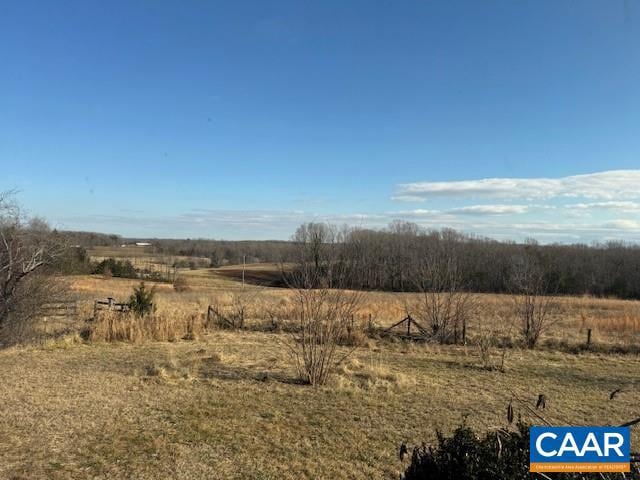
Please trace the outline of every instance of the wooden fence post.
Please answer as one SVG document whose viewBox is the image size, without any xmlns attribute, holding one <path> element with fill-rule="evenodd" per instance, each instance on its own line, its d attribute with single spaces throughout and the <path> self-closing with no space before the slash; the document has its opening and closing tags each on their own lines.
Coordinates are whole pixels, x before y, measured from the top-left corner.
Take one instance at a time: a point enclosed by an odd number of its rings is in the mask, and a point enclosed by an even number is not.
<svg viewBox="0 0 640 480">
<path fill-rule="evenodd" d="M 466 319 L 463 319 L 462 330 L 462 343 L 465 344 L 466 344 Z"/>
<path fill-rule="evenodd" d="M 587 346 L 590 346 L 591 343 L 592 329 L 588 329 L 587 332 Z"/>
</svg>

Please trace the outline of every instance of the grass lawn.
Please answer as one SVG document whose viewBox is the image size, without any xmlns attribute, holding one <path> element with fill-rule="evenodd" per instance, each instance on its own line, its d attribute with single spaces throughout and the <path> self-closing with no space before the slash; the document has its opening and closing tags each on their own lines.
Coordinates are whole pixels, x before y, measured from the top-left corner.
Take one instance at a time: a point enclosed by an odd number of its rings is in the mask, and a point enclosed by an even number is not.
<svg viewBox="0 0 640 480">
<path fill-rule="evenodd" d="M 411 445 L 433 439 L 436 427 L 449 431 L 464 419 L 479 430 L 506 425 L 506 408 L 513 391 L 533 406 L 539 392 L 547 396 L 546 419 L 557 424 L 618 424 L 640 415 L 639 388 L 640 357 L 629 355 L 624 356 L 513 350 L 508 353 L 506 374 L 481 370 L 474 350 L 463 347 L 446 347 L 375 341 L 355 352 L 329 387 L 315 388 L 295 383 L 295 373 L 283 346 L 286 336 L 266 333 L 215 331 L 193 342 L 130 344 L 85 344 L 66 339 L 40 347 L 10 348 L 0 352 L 0 402 L 4 408 L 0 421 L 0 478 L 31 479 L 105 478 L 180 479 L 219 478 L 258 479 L 308 478 L 345 479 L 396 478 L 401 467 L 396 452 L 402 440 Z M 608 400 L 609 392 L 619 387 L 624 390 L 613 400 Z M 516 403 L 516 411 L 530 418 L 525 409 Z M 637 428 L 632 443 L 640 442 Z"/>
</svg>

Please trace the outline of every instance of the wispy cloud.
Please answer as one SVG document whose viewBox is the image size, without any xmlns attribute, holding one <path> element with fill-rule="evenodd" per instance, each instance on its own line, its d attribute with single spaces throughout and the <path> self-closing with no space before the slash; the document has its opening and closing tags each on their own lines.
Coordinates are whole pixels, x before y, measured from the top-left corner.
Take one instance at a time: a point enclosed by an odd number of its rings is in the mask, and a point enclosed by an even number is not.
<svg viewBox="0 0 640 480">
<path fill-rule="evenodd" d="M 155 216 L 133 214 L 76 216 L 53 219 L 56 227 L 117 233 L 133 237 L 148 237 L 161 236 L 177 238 L 280 239 L 288 239 L 297 226 L 308 221 L 326 222 L 371 228 L 381 228 L 398 219 L 412 221 L 425 228 L 437 229 L 446 227 L 499 239 L 521 239 L 532 237 L 545 241 L 557 241 L 568 242 L 613 239 L 640 242 L 640 219 L 616 217 L 599 221 L 585 219 L 581 221 L 554 212 L 552 219 L 526 218 L 527 207 L 523 205 L 497 205 L 475 205 L 447 210 L 423 209 L 376 213 L 324 214 L 293 210 L 289 211 L 235 210 L 198 209 L 175 215 Z M 522 215 L 522 221 L 504 221 L 504 215 Z"/>
<path fill-rule="evenodd" d="M 527 212 L 531 207 L 527 205 L 489 204 L 480 204 L 442 210 L 428 209 L 416 209 L 393 212 L 390 214 L 408 217 L 415 217 L 420 218 L 431 217 L 446 218 L 451 219 L 458 215 L 489 216 L 504 215 L 521 214 Z"/>
<path fill-rule="evenodd" d="M 444 214 L 440 210 L 417 209 L 407 210 L 392 212 L 388 214 L 393 217 L 404 218 L 417 218 L 440 217 Z"/>
<path fill-rule="evenodd" d="M 635 220 L 627 219 L 617 219 L 609 221 L 603 224 L 603 227 L 607 229 L 618 230 L 633 231 L 640 232 L 640 222 Z"/>
<path fill-rule="evenodd" d="M 119 233 L 129 236 L 203 237 L 212 238 L 247 239 L 288 238 L 301 223 L 312 221 L 345 224 L 367 228 L 383 228 L 394 220 L 405 220 L 414 222 L 425 228 L 437 229 L 446 227 L 499 239 L 520 239 L 535 237 L 545 241 L 588 241 L 614 239 L 640 242 L 640 170 L 619 170 L 557 178 L 501 178 L 444 182 L 420 182 L 398 186 L 397 200 L 406 201 L 429 200 L 429 208 L 421 208 L 398 210 L 384 209 L 372 212 L 317 213 L 304 210 L 233 210 L 200 208 L 169 215 L 146 215 L 142 212 L 130 211 L 112 211 L 110 215 L 52 218 L 58 228 L 93 230 Z M 500 201 L 471 201 L 468 197 L 495 198 Z"/>
<path fill-rule="evenodd" d="M 630 213 L 636 212 L 640 212 L 640 203 L 631 201 L 607 201 L 605 202 L 579 203 L 566 205 L 565 208 L 583 210 L 611 210 Z"/>
<path fill-rule="evenodd" d="M 74 230 L 87 230 L 120 234 L 133 237 L 162 236 L 173 238 L 185 238 L 189 237 L 243 239 L 287 239 L 299 225 L 305 222 L 325 222 L 341 225 L 366 226 L 378 228 L 385 226 L 392 218 L 387 214 L 363 213 L 335 214 L 321 214 L 296 210 L 237 210 L 215 209 L 194 209 L 180 214 L 159 216 L 155 215 L 125 214 L 64 216 L 52 219 L 56 228 Z"/>
<path fill-rule="evenodd" d="M 504 215 L 521 214 L 529 211 L 530 207 L 527 205 L 511 205 L 500 204 L 496 205 L 474 205 L 451 209 L 449 212 L 454 214 L 475 215 Z"/>
<path fill-rule="evenodd" d="M 534 199 L 548 199 L 562 197 L 570 197 L 609 200 L 622 197 L 631 198 L 640 198 L 640 190 L 637 186 L 640 181 L 640 170 L 613 170 L 596 173 L 555 178 L 489 178 L 473 180 L 434 182 L 417 182 L 398 185 L 393 199 L 403 201 L 421 201 L 432 198 L 454 197 L 461 198 Z"/>
<path fill-rule="evenodd" d="M 555 178 L 489 178 L 470 180 L 431 182 L 417 182 L 398 185 L 393 200 L 407 202 L 426 202 L 439 208 L 409 210 L 404 217 L 432 223 L 446 222 L 452 227 L 500 238 L 532 236 L 563 241 L 615 239 L 637 241 L 640 234 L 640 169 L 632 170 L 614 170 Z M 501 200 L 494 204 L 474 203 L 474 199 L 488 199 Z"/>
<path fill-rule="evenodd" d="M 396 201 L 411 202 L 422 202 L 426 201 L 426 198 L 422 196 L 416 195 L 407 195 L 404 194 L 400 195 L 396 195 L 391 197 L 391 199 Z"/>
</svg>

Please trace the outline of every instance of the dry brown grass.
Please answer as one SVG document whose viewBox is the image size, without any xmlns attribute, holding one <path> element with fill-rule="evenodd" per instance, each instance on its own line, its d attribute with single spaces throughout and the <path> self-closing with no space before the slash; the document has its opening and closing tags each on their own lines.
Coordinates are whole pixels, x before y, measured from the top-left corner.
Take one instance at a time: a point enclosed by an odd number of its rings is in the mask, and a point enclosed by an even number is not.
<svg viewBox="0 0 640 480">
<path fill-rule="evenodd" d="M 142 479 L 378 479 L 398 477 L 397 447 L 400 443 L 415 444 L 433 439 L 436 427 L 448 433 L 464 418 L 476 430 L 503 427 L 512 390 L 533 405 L 540 392 L 549 399 L 544 414 L 552 424 L 619 424 L 638 416 L 640 356 L 591 353 L 574 354 L 546 349 L 532 351 L 510 348 L 505 373 L 484 368 L 480 352 L 472 346 L 442 346 L 389 339 L 366 338 L 326 387 L 313 388 L 295 383 L 296 370 L 284 346 L 288 335 L 270 327 L 273 316 L 286 323 L 292 307 L 291 291 L 247 287 L 251 302 L 246 331 L 206 330 L 188 322 L 202 317 L 211 302 L 229 306 L 240 287 L 224 288 L 225 281 L 200 273 L 199 281 L 189 292 L 177 293 L 169 284 L 158 284 L 157 312 L 147 325 L 126 315 L 111 321 L 108 314 L 94 322 L 94 342 L 85 342 L 76 333 L 38 346 L 15 347 L 0 351 L 0 402 L 4 409 L 0 421 L 0 478 L 59 479 L 77 478 Z M 637 302 L 580 298 L 557 298 L 559 320 L 545 338 L 577 344 L 585 342 L 586 328 L 594 328 L 594 342 L 610 345 L 639 342 Z M 381 329 L 404 317 L 408 294 L 366 293 L 364 306 L 354 319 L 362 329 L 370 319 Z M 74 276 L 72 287 L 81 300 L 82 321 L 92 315 L 92 299 L 112 296 L 124 301 L 137 281 Z M 504 295 L 479 295 L 483 324 L 497 335 L 508 334 L 500 325 L 510 323 L 511 297 Z M 482 331 L 473 318 L 468 330 L 470 341 Z M 179 341 L 191 329 L 198 333 L 189 341 Z M 611 390 L 623 389 L 614 400 L 608 400 Z M 634 445 L 640 440 L 637 428 L 633 434 Z"/>
<path fill-rule="evenodd" d="M 605 316 L 597 316 L 588 311 L 581 312 L 579 326 L 581 330 L 590 329 L 594 329 L 603 332 L 616 335 L 634 335 L 640 332 L 640 307 L 632 308 L 626 306 L 621 310 L 616 310 Z"/>
<path fill-rule="evenodd" d="M 466 416 L 469 425 L 479 430 L 505 426 L 505 408 L 511 398 L 510 388 L 533 405 L 540 392 L 548 398 L 545 415 L 553 424 L 619 424 L 637 415 L 639 357 L 587 354 L 578 355 L 545 351 L 514 351 L 505 374 L 482 370 L 472 348 L 374 341 L 370 346 L 357 350 L 330 385 L 318 389 L 294 383 L 295 370 L 282 346 L 282 335 L 257 332 L 214 331 L 193 342 L 98 343 L 85 344 L 76 337 L 42 347 L 14 348 L 0 352 L 0 401 L 4 407 L 0 422 L 0 478 L 59 479 L 79 478 L 142 479 L 381 479 L 398 477 L 397 447 L 402 441 L 412 444 L 432 440 L 437 427 L 448 433 Z M 617 387 L 623 391 L 611 402 L 607 395 Z M 640 441 L 636 430 L 632 442 Z"/>
<path fill-rule="evenodd" d="M 247 328 L 276 331 L 291 319 L 293 293 L 285 289 L 248 286 L 243 290 L 239 283 L 219 276 L 212 270 L 197 270 L 184 273 L 191 288 L 186 292 L 175 292 L 171 284 L 155 283 L 159 313 L 169 312 L 182 315 L 206 312 L 207 305 L 217 303 L 224 309 L 230 309 L 238 295 L 246 298 L 247 317 L 246 322 Z M 542 343 L 551 340 L 572 345 L 583 345 L 586 340 L 586 330 L 591 327 L 593 342 L 607 346 L 640 344 L 640 302 L 609 299 L 599 299 L 583 297 L 558 297 L 553 299 L 555 310 L 553 324 L 542 336 Z M 384 329 L 403 318 L 411 309 L 417 294 L 378 292 L 364 292 L 364 300 L 355 317 L 357 324 L 368 326 L 370 321 L 377 329 Z M 470 319 L 467 335 L 472 342 L 481 324 L 499 333 L 503 332 L 516 341 L 518 336 L 518 328 L 513 313 L 513 299 L 510 295 L 482 294 L 477 296 L 477 309 Z M 132 289 L 139 281 L 134 280 L 91 276 L 73 277 L 72 288 L 77 295 L 89 302 L 98 298 L 104 299 L 109 296 L 122 300 L 127 299 Z M 500 322 L 496 325 L 488 325 L 487 322 Z"/>
<path fill-rule="evenodd" d="M 93 342 L 115 342 L 120 341 L 138 343 L 149 341 L 166 341 L 173 342 L 181 339 L 188 340 L 193 340 L 202 335 L 205 329 L 205 320 L 203 314 L 175 314 L 171 315 L 166 313 L 160 314 L 154 313 L 139 318 L 130 312 L 125 313 L 110 311 L 101 311 L 92 319 L 87 328 L 87 338 Z"/>
<path fill-rule="evenodd" d="M 336 376 L 333 380 L 333 384 L 339 388 L 345 390 L 356 390 L 360 389 L 369 390 L 399 391 L 416 385 L 416 379 L 410 375 L 400 371 L 394 370 L 380 354 L 372 354 L 351 358 L 346 362 L 340 365 Z"/>
</svg>

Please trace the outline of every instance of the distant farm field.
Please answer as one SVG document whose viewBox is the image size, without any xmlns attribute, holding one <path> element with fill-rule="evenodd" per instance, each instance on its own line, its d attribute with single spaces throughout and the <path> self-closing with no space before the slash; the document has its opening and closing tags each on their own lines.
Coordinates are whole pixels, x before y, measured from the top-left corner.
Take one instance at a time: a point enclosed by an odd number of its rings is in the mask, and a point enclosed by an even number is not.
<svg viewBox="0 0 640 480">
<path fill-rule="evenodd" d="M 265 311 L 275 305 L 287 305 L 293 292 L 284 289 L 243 285 L 222 269 L 179 270 L 187 280 L 188 291 L 177 293 L 169 283 L 156 284 L 158 313 L 170 318 L 204 317 L 209 304 L 229 305 L 241 295 L 248 309 L 246 330 L 207 329 L 189 338 L 166 342 L 112 343 L 83 341 L 79 333 L 92 313 L 93 300 L 109 297 L 125 300 L 138 280 L 83 276 L 67 278 L 79 304 L 80 317 L 67 335 L 38 344 L 0 350 L 0 399 L 4 412 L 0 419 L 0 478 L 285 479 L 396 479 L 403 468 L 396 451 L 403 441 L 411 446 L 434 439 L 437 428 L 449 432 L 464 420 L 479 431 L 507 426 L 506 406 L 517 397 L 515 411 L 530 421 L 538 394 L 547 396 L 544 418 L 555 424 L 618 424 L 640 416 L 638 403 L 640 359 L 635 353 L 616 354 L 604 349 L 574 353 L 572 348 L 585 342 L 587 329 L 591 328 L 593 344 L 630 349 L 640 343 L 638 302 L 581 298 L 557 298 L 558 320 L 542 339 L 541 348 L 532 351 L 513 346 L 506 351 L 505 372 L 485 370 L 472 340 L 478 333 L 478 317 L 470 320 L 467 346 L 445 346 L 374 335 L 357 347 L 327 386 L 315 387 L 299 384 L 287 349 L 288 333 L 267 331 Z M 417 294 L 371 293 L 366 293 L 358 318 L 371 323 L 380 331 L 402 319 Z M 513 300 L 507 295 L 478 295 L 478 315 L 491 322 L 504 321 Z M 517 330 L 506 326 L 502 332 L 516 340 Z M 271 266 L 249 266 L 257 276 Z M 610 393 L 618 388 L 622 391 L 609 401 Z M 632 440 L 640 441 L 637 429 Z"/>
</svg>

